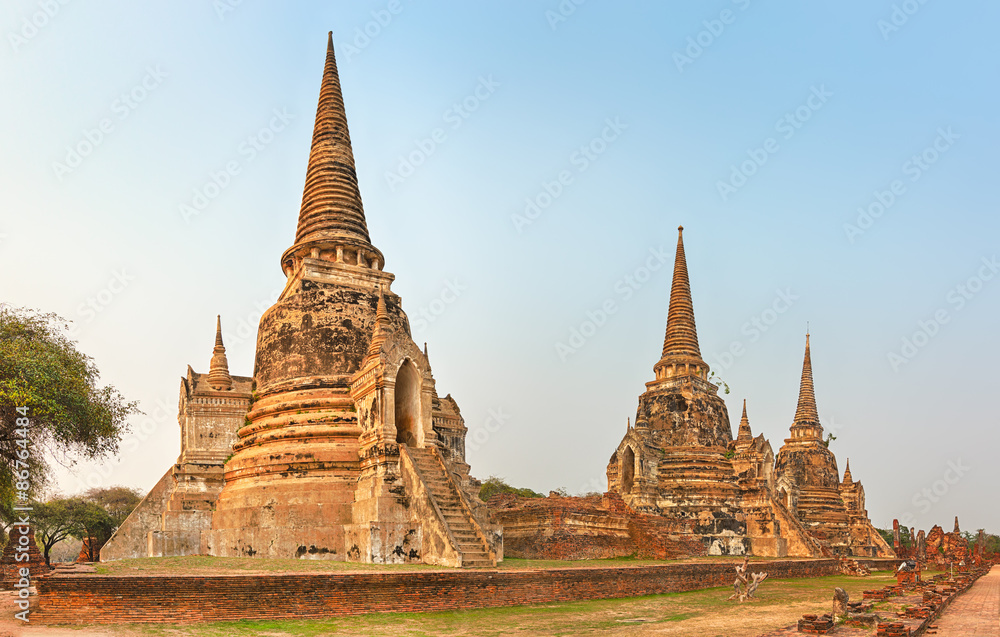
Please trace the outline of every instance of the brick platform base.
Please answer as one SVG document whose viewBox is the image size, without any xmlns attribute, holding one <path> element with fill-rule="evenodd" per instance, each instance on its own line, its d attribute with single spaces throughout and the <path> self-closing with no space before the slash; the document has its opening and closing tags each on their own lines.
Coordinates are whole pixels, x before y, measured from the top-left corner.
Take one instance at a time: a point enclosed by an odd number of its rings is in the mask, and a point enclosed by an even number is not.
<svg viewBox="0 0 1000 637">
<path fill-rule="evenodd" d="M 317 618 L 377 612 L 411 612 L 452 610 L 629 597 L 731 585 L 734 579 L 734 562 L 666 564 L 656 566 L 563 568 L 539 570 L 463 570 L 336 574 L 180 576 L 112 576 L 56 574 L 37 581 L 38 603 L 31 619 L 40 623 L 92 624 L 145 623 L 179 623 L 284 618 Z M 751 571 L 766 571 L 774 578 L 820 577 L 840 573 L 837 559 L 764 561 L 751 563 Z M 899 560 L 861 560 L 881 570 L 894 569 Z"/>
</svg>

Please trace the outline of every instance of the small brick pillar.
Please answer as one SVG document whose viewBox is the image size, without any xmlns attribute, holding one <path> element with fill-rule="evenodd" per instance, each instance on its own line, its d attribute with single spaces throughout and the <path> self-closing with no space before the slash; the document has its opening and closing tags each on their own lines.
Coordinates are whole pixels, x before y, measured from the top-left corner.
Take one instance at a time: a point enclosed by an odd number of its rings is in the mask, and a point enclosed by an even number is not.
<svg viewBox="0 0 1000 637">
<path fill-rule="evenodd" d="M 100 562 L 100 550 L 103 544 L 98 544 L 97 540 L 91 536 L 84 538 L 81 549 L 76 561 L 77 563 L 88 562 Z"/>
<path fill-rule="evenodd" d="M 0 590 L 11 590 L 20 578 L 20 569 L 27 567 L 29 571 L 29 576 L 31 580 L 52 570 L 45 563 L 44 558 L 35 541 L 33 525 L 15 525 L 11 527 L 8 541 L 0 558 Z M 24 555 L 25 551 L 18 551 L 17 548 L 26 548 L 27 560 L 23 558 L 19 561 L 15 558 L 19 555 Z M 27 533 L 21 533 L 26 527 Z"/>
</svg>

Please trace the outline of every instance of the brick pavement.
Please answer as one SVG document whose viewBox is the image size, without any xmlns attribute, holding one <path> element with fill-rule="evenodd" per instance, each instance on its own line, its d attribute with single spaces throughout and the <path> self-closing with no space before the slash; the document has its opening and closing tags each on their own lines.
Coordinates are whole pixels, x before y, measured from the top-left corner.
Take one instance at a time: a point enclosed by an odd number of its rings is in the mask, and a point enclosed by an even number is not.
<svg viewBox="0 0 1000 637">
<path fill-rule="evenodd" d="M 969 590 L 957 597 L 934 624 L 937 628 L 936 633 L 939 637 L 1000 637 L 1000 565 L 992 567 L 991 571 L 976 582 Z"/>
</svg>

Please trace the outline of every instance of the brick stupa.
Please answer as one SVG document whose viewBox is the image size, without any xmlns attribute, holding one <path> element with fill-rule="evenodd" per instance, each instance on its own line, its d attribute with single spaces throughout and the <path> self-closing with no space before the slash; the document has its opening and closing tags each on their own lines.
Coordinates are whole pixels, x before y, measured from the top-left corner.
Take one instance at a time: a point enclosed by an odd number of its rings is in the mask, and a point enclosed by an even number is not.
<svg viewBox="0 0 1000 637">
<path fill-rule="evenodd" d="M 328 46 L 295 241 L 279 259 L 288 282 L 274 305 L 264 313 L 259 323 L 252 395 L 237 419 L 226 419 L 231 435 L 231 456 L 224 460 L 223 485 L 209 507 L 185 528 L 188 539 L 196 529 L 200 544 L 197 549 L 174 542 L 156 543 L 156 515 L 166 513 L 153 501 L 146 508 L 147 522 L 139 522 L 146 500 L 124 526 L 130 539 L 103 551 L 102 558 L 131 556 L 136 553 L 315 558 L 369 562 L 421 562 L 457 566 L 493 565 L 502 557 L 499 528 L 490 525 L 465 461 L 465 424 L 452 397 L 439 398 L 427 356 L 413 341 L 401 298 L 390 290 L 395 276 L 384 270 L 385 257 L 371 242 L 361 198 L 331 34 Z M 209 372 L 206 391 L 228 391 L 224 375 Z"/>
<path fill-rule="evenodd" d="M 871 525 L 864 505 L 864 491 L 860 482 L 855 482 L 848 469 L 841 481 L 836 459 L 823 435 L 824 430 L 819 418 L 815 396 L 809 334 L 807 334 L 797 407 L 790 430 L 791 437 L 785 440 L 775 460 L 775 486 L 779 499 L 796 515 L 812 536 L 822 544 L 825 553 L 840 555 L 891 556 L 891 549 Z"/>
<path fill-rule="evenodd" d="M 726 456 L 732 437 L 727 408 L 717 393 L 718 387 L 707 380 L 709 368 L 700 353 L 683 242 L 683 227 L 679 229 L 666 330 L 660 359 L 653 367 L 655 378 L 646 384 L 646 390 L 640 397 L 634 425 L 625 436 L 608 466 L 609 490 L 618 491 L 627 505 L 637 511 L 693 521 L 690 532 L 711 538 L 713 553 L 745 553 L 746 525 L 740 510 L 740 497 L 731 462 Z"/>
</svg>

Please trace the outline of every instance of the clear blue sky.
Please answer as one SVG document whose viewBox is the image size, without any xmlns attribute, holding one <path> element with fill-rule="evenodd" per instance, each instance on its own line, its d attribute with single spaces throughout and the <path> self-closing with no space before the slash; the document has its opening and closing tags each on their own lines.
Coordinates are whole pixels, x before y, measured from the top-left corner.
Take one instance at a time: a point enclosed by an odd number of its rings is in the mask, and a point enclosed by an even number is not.
<svg viewBox="0 0 1000 637">
<path fill-rule="evenodd" d="M 1000 530 L 996 366 L 1000 297 L 997 240 L 999 6 L 969 2 L 764 3 L 757 0 L 707 3 L 435 2 L 74 2 L 10 0 L 0 10 L 0 301 L 56 312 L 76 322 L 80 347 L 96 359 L 104 378 L 143 406 L 126 454 L 102 468 L 84 463 L 60 472 L 60 489 L 72 493 L 88 482 L 151 487 L 177 456 L 176 390 L 187 365 L 207 372 L 216 313 L 222 315 L 232 373 L 251 375 L 257 316 L 282 286 L 279 256 L 293 241 L 328 31 L 333 31 L 368 223 L 420 342 L 427 341 L 440 393 L 456 396 L 470 430 L 469 458 L 476 476 L 499 475 L 535 490 L 603 491 L 605 468 L 660 354 L 677 226 L 683 223 L 702 353 L 733 391 L 726 398 L 735 427 L 745 397 L 753 429 L 779 450 L 794 414 L 806 324 L 811 328 L 818 407 L 823 421 L 837 436 L 831 447 L 865 485 L 872 520 L 882 527 L 905 515 L 924 528 L 961 516 L 964 528 Z"/>
</svg>

